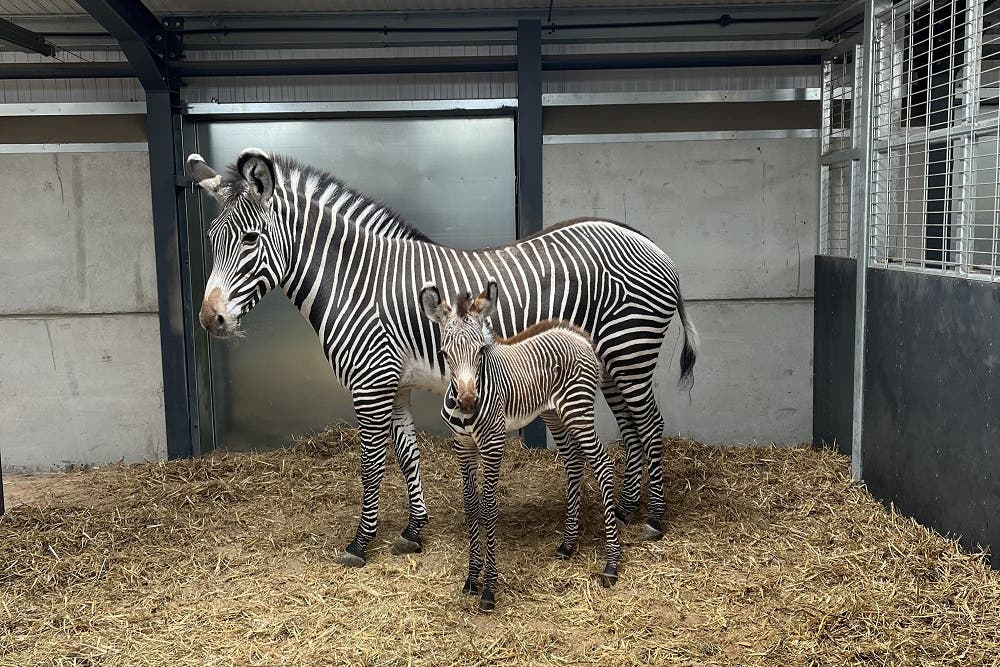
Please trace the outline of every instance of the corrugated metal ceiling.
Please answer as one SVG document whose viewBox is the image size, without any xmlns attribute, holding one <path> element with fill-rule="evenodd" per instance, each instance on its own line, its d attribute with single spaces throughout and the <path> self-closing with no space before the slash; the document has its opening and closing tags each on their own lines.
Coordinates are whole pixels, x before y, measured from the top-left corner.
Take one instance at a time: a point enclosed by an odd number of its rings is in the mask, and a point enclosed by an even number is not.
<svg viewBox="0 0 1000 667">
<path fill-rule="evenodd" d="M 280 5 L 280 13 L 297 12 L 325 13 L 334 12 L 367 13 L 392 12 L 484 10 L 493 11 L 516 10 L 547 10 L 550 4 L 544 0 L 285 0 Z M 618 3 L 611 0 L 555 0 L 554 16 L 563 11 L 576 8 L 601 9 L 653 8 L 668 5 L 702 6 L 737 5 L 766 6 L 782 5 L 799 6 L 810 4 L 829 4 L 831 0 L 798 0 L 794 3 L 784 0 L 624 0 Z M 156 14 L 219 14 L 274 13 L 277 5 L 272 0 L 145 0 L 145 4 Z M 0 0 L 0 16 L 79 15 L 85 12 L 72 0 Z"/>
</svg>

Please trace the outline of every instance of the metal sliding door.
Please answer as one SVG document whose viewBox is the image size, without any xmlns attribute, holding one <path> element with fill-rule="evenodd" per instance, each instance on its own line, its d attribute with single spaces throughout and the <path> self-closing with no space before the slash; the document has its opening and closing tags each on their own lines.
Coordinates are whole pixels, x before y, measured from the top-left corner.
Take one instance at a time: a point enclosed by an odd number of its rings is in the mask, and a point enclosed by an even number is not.
<svg viewBox="0 0 1000 667">
<path fill-rule="evenodd" d="M 194 124 L 197 151 L 218 169 L 233 162 L 242 149 L 253 145 L 327 170 L 351 186 L 380 199 L 437 242 L 458 247 L 480 247 L 510 242 L 516 234 L 514 154 L 514 121 L 508 117 L 248 121 L 202 121 Z M 232 449 L 255 449 L 283 446 L 293 434 L 305 433 L 339 421 L 354 422 L 350 394 L 338 384 L 326 360 L 315 332 L 281 292 L 269 294 L 243 322 L 248 335 L 240 340 L 211 341 L 207 346 L 208 371 L 200 374 L 211 386 L 202 390 L 204 414 L 211 415 L 215 447 Z M 414 415 L 418 429 L 443 433 L 439 416 L 440 397 L 424 392 L 414 392 Z M 206 270 L 212 263 L 205 229 L 219 209 L 210 197 L 200 196 L 200 215 L 192 217 L 192 239 L 201 238 Z M 194 307 L 200 306 L 205 276 L 194 276 Z"/>
</svg>

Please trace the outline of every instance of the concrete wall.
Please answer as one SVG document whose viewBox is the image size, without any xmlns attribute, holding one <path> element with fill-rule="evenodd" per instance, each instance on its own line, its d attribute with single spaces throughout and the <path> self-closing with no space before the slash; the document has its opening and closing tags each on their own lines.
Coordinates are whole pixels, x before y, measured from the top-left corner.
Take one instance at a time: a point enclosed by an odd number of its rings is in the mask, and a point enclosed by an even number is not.
<svg viewBox="0 0 1000 667">
<path fill-rule="evenodd" d="M 670 141 L 639 143 L 547 144 L 543 151 L 546 225 L 586 213 L 624 221 L 647 234 L 676 261 L 680 272 L 682 292 L 702 342 L 691 401 L 676 389 L 680 346 L 677 328 L 668 333 L 655 381 L 656 395 L 667 422 L 666 431 L 712 443 L 753 442 L 799 443 L 811 439 L 813 282 L 813 259 L 817 249 L 817 139 Z M 616 438 L 617 427 L 604 405 L 599 424 L 602 438 Z"/>
<path fill-rule="evenodd" d="M 4 242 L 0 244 L 0 419 L 0 452 L 5 470 L 52 470 L 69 464 L 140 460 L 165 456 L 165 435 L 148 162 L 145 152 L 0 153 L 0 178 L 7 190 L 5 211 L 0 220 Z"/>
</svg>

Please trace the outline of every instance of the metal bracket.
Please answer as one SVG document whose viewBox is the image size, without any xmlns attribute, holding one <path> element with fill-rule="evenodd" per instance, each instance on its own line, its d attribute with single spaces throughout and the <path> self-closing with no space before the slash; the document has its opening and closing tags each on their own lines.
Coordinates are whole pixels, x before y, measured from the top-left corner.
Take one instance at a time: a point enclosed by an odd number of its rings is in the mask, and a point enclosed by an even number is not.
<svg viewBox="0 0 1000 667">
<path fill-rule="evenodd" d="M 165 54 L 168 64 L 183 59 L 184 39 L 183 31 L 184 27 L 184 18 L 180 17 L 168 17 L 163 20 L 163 24 L 165 29 Z"/>
</svg>

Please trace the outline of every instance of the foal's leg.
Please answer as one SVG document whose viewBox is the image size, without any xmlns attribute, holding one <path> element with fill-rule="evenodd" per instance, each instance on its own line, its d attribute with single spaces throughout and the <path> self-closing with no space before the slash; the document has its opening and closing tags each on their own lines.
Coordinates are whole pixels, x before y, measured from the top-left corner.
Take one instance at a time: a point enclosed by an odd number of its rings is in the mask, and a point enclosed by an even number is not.
<svg viewBox="0 0 1000 667">
<path fill-rule="evenodd" d="M 484 574 L 483 590 L 479 606 L 482 611 L 492 611 L 495 606 L 495 594 L 498 578 L 496 559 L 496 532 L 499 516 L 498 486 L 500 466 L 505 442 L 505 433 L 502 429 L 488 434 L 484 434 L 479 444 L 480 455 L 483 465 L 483 498 L 482 517 L 487 536 L 486 560 Z"/>
<path fill-rule="evenodd" d="M 557 548 L 556 557 L 560 559 L 569 559 L 573 554 L 579 534 L 579 513 L 581 493 L 580 487 L 582 475 L 582 464 L 566 429 L 564 425 L 555 412 L 549 411 L 542 413 L 541 418 L 552 433 L 559 453 L 563 460 L 567 475 L 567 506 L 563 540 Z"/>
<path fill-rule="evenodd" d="M 468 574 L 462 592 L 468 594 L 479 592 L 480 588 L 479 579 L 482 568 L 482 559 L 480 535 L 480 502 L 476 479 L 478 455 L 475 443 L 471 438 L 456 435 L 453 444 L 453 448 L 456 453 L 463 480 L 463 498 L 469 538 L 469 565 Z"/>
</svg>

